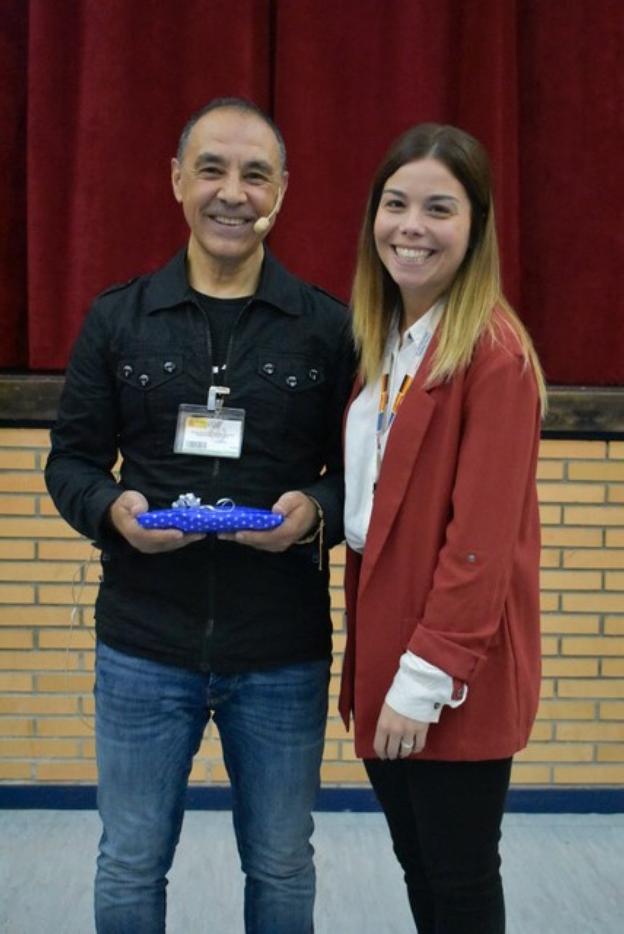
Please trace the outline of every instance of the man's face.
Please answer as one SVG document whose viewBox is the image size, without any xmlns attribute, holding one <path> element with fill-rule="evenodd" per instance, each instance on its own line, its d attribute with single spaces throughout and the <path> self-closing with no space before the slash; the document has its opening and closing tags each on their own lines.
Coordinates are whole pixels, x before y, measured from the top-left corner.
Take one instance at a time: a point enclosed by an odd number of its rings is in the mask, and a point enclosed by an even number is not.
<svg viewBox="0 0 624 934">
<path fill-rule="evenodd" d="M 287 173 L 281 172 L 278 142 L 269 126 L 254 114 L 225 108 L 212 111 L 200 119 L 193 127 L 182 160 L 172 160 L 172 183 L 176 200 L 180 203 L 191 232 L 188 254 L 195 259 L 205 258 L 227 266 L 242 264 L 259 249 L 262 237 L 254 233 L 253 225 L 258 218 L 269 214 L 287 183 Z"/>
</svg>

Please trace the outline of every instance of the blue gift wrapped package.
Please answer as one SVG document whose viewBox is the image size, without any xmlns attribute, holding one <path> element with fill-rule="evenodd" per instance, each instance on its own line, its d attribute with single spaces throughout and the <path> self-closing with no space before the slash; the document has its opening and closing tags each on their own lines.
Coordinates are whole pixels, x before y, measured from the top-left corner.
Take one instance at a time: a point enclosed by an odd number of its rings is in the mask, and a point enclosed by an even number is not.
<svg viewBox="0 0 624 934">
<path fill-rule="evenodd" d="M 184 494 L 175 502 L 171 508 L 148 511 L 137 516 L 137 520 L 141 526 L 147 529 L 178 529 L 186 533 L 214 533 L 247 530 L 261 531 L 275 528 L 284 522 L 283 515 L 264 509 L 236 505 L 230 500 L 219 501 L 216 505 L 201 505 L 201 501 L 192 494 Z"/>
</svg>

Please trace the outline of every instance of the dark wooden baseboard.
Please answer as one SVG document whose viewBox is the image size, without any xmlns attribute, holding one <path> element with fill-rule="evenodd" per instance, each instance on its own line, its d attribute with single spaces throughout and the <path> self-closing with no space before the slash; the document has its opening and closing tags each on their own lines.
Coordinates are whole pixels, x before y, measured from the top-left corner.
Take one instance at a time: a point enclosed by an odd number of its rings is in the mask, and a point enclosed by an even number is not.
<svg viewBox="0 0 624 934">
<path fill-rule="evenodd" d="M 550 386 L 548 392 L 549 410 L 544 421 L 543 434 L 544 438 L 619 439 L 624 438 L 624 387 Z M 2 374 L 0 378 L 0 425 L 15 427 L 49 427 L 54 421 L 63 384 L 63 376 L 59 374 Z"/>
</svg>

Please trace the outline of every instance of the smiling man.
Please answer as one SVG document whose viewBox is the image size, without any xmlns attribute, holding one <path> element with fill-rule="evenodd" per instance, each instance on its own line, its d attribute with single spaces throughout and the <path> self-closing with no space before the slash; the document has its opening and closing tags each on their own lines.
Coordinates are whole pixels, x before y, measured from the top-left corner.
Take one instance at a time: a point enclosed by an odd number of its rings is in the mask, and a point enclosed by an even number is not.
<svg viewBox="0 0 624 934">
<path fill-rule="evenodd" d="M 246 112 L 243 120 L 240 111 L 220 107 L 206 112 L 183 134 L 177 157 L 172 162 L 172 181 L 175 197 L 180 202 L 191 233 L 187 253 L 190 283 L 200 291 L 204 288 L 228 290 L 228 279 L 234 292 L 245 294 L 255 289 L 263 257 L 262 243 L 255 226 L 262 235 L 269 227 L 259 219 L 271 217 L 271 211 L 278 210 L 287 186 L 288 174 L 285 170 L 283 145 L 273 129 L 264 119 L 252 112 Z"/>
<path fill-rule="evenodd" d="M 339 427 L 354 368 L 350 323 L 343 304 L 286 272 L 262 242 L 275 221 L 288 183 L 284 142 L 275 124 L 251 102 L 229 98 L 213 101 L 188 121 L 172 164 L 172 185 L 191 232 L 187 246 L 161 270 L 105 291 L 94 302 L 70 360 L 46 473 L 49 490 L 66 521 L 101 547 L 102 577 L 96 605 L 96 741 L 99 781 L 98 805 L 104 826 L 96 876 L 95 906 L 97 934 L 159 934 L 165 930 L 165 888 L 182 822 L 188 775 L 210 717 L 217 723 L 232 790 L 233 821 L 245 880 L 245 930 L 257 934 L 308 934 L 313 930 L 314 872 L 310 839 L 324 735 L 331 645 L 326 549 L 342 538 L 343 485 Z M 189 492 L 208 505 L 225 498 L 282 514 L 282 524 L 268 531 L 233 531 L 219 536 L 143 527 L 137 518 L 149 509 L 166 508 Z M 121 455 L 119 478 L 111 471 Z"/>
</svg>

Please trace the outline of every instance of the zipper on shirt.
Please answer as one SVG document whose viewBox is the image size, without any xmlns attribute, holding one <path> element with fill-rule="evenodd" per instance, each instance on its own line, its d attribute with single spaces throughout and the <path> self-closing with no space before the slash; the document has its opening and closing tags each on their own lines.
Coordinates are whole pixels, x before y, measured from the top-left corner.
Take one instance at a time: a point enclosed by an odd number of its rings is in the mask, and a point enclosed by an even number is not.
<svg viewBox="0 0 624 934">
<path fill-rule="evenodd" d="M 217 543 L 214 537 L 210 537 L 208 542 L 209 556 L 207 572 L 208 582 L 208 610 L 201 653 L 200 666 L 202 670 L 209 671 L 211 667 L 210 660 L 210 649 L 215 627 L 216 603 L 215 597 L 216 577 L 216 549 Z M 231 331 L 226 351 L 225 360 L 221 372 L 227 374 L 234 344 L 235 330 L 254 299 L 250 299 L 239 312 Z M 202 307 L 201 312 L 204 319 L 206 344 L 210 376 L 210 386 L 214 385 L 215 368 L 213 360 L 213 351 L 209 320 L 206 313 Z M 214 457 L 210 480 L 216 480 L 220 467 L 220 458 Z M 221 380 L 222 384 L 227 386 L 227 379 Z"/>
<path fill-rule="evenodd" d="M 214 631 L 215 623 L 215 595 L 216 573 L 215 563 L 216 553 L 216 541 L 213 535 L 208 540 L 208 565 L 207 574 L 208 578 L 207 615 L 206 623 L 204 629 L 204 636 L 201 648 L 200 669 L 204 671 L 210 671 L 211 667 L 210 659 L 211 653 L 211 642 Z"/>
<path fill-rule="evenodd" d="M 226 351 L 225 360 L 221 369 L 220 384 L 228 387 L 227 379 L 229 367 L 234 344 L 235 332 L 245 314 L 253 302 L 253 297 L 247 301 L 247 302 L 240 311 L 231 330 Z M 210 386 L 214 385 L 215 367 L 213 360 L 213 355 L 212 342 L 209 322 L 206 313 L 202 307 L 201 312 L 204 319 L 205 327 L 206 342 L 210 374 Z M 212 464 L 211 479 L 215 480 L 218 476 L 220 468 L 220 458 L 215 457 Z"/>
</svg>

